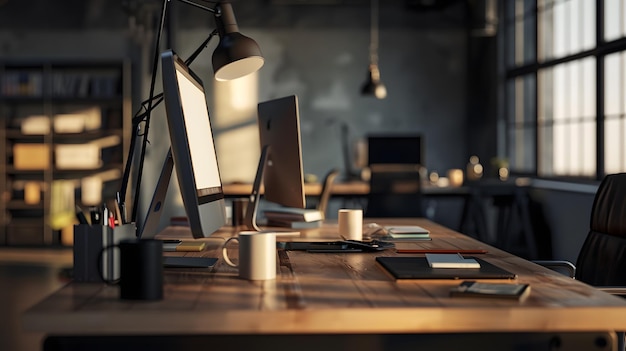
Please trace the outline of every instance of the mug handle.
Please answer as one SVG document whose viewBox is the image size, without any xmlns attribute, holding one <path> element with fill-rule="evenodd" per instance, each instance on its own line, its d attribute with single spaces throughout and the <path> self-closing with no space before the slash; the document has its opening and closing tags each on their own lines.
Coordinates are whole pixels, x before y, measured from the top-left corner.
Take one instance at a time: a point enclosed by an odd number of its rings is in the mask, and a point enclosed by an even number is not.
<svg viewBox="0 0 626 351">
<path fill-rule="evenodd" d="M 111 285 L 116 285 L 119 283 L 120 279 L 107 279 L 104 277 L 103 268 L 103 260 L 105 251 L 110 250 L 117 248 L 119 248 L 119 244 L 112 244 L 114 245 L 109 245 L 101 249 L 98 255 L 97 261 L 98 263 L 97 268 L 98 266 L 98 273 L 100 277 L 106 284 Z"/>
<path fill-rule="evenodd" d="M 231 240 L 235 240 L 239 241 L 239 238 L 237 237 L 230 237 L 230 238 L 226 240 L 222 247 L 222 254 L 225 261 L 229 266 L 237 268 L 238 266 L 238 264 L 234 264 L 229 258 L 227 252 L 227 245 Z"/>
</svg>

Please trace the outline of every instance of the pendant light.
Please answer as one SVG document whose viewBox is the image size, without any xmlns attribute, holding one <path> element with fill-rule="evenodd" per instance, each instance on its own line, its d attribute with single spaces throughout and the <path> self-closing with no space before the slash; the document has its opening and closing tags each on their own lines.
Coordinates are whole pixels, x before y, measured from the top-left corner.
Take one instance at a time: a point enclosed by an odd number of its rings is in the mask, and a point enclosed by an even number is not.
<svg viewBox="0 0 626 351">
<path fill-rule="evenodd" d="M 384 99 L 387 94 L 386 88 L 380 79 L 380 73 L 378 65 L 378 35 L 379 37 L 378 28 L 378 0 L 371 0 L 371 26 L 369 54 L 370 54 L 369 61 L 370 61 L 368 69 L 367 78 L 361 89 L 361 95 L 373 96 L 379 99 Z"/>
</svg>

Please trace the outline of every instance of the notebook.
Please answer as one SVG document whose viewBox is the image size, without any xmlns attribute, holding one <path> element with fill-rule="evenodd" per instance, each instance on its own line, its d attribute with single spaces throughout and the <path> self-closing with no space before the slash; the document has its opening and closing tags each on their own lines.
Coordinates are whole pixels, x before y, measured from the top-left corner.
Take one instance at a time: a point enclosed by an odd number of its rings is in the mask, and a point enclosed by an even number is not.
<svg viewBox="0 0 626 351">
<path fill-rule="evenodd" d="M 463 257 L 460 253 L 452 254 L 447 254 L 427 253 L 425 255 L 428 262 L 431 268 L 468 268 L 472 269 L 476 268 L 480 268 L 480 264 L 476 260 L 472 258 L 467 258 Z"/>
<path fill-rule="evenodd" d="M 466 258 L 472 258 L 479 262 L 481 268 L 431 268 L 426 257 L 376 257 L 376 261 L 397 280 L 406 279 L 516 279 L 516 274 L 510 272 L 479 258 L 472 256 L 466 256 Z"/>
</svg>

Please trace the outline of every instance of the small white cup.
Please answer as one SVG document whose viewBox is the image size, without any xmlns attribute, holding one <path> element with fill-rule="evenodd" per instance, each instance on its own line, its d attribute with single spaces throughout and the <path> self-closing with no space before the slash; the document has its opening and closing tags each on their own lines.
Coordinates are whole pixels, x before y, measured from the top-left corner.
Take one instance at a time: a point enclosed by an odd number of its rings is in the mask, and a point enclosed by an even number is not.
<svg viewBox="0 0 626 351">
<path fill-rule="evenodd" d="M 238 268 L 240 277 L 249 280 L 268 280 L 276 278 L 276 234 L 272 232 L 240 231 L 237 237 L 232 237 L 227 240 L 222 247 L 222 251 L 225 262 L 230 266 Z M 232 240 L 237 240 L 239 243 L 239 259 L 238 264 L 234 264 L 227 255 L 227 245 Z"/>
<path fill-rule="evenodd" d="M 362 241 L 363 235 L 363 211 L 360 209 L 340 209 L 338 212 L 339 234 L 346 240 L 353 240 Z"/>
</svg>

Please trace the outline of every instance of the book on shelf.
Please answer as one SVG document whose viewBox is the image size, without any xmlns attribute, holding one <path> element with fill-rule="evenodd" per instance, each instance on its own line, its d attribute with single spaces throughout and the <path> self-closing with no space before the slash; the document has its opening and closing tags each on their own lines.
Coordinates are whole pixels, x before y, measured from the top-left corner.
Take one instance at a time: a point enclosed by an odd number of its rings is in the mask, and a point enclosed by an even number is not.
<svg viewBox="0 0 626 351">
<path fill-rule="evenodd" d="M 265 217 L 269 220 L 282 221 L 288 221 L 292 222 L 297 221 L 306 222 L 319 221 L 323 220 L 323 215 L 319 210 L 313 209 L 307 209 L 295 208 L 284 207 L 280 208 L 276 208 L 265 210 L 264 213 Z"/>
<path fill-rule="evenodd" d="M 430 267 L 433 268 L 480 268 L 480 264 L 476 260 L 472 258 L 465 258 L 460 254 L 435 254 L 427 253 L 425 255 Z"/>
<path fill-rule="evenodd" d="M 280 220 L 268 219 L 267 226 L 272 227 L 285 227 L 295 229 L 301 229 L 318 228 L 322 226 L 322 222 L 324 222 L 320 220 L 316 221 L 286 221 Z"/>
<path fill-rule="evenodd" d="M 487 282 L 463 281 L 460 285 L 450 290 L 450 296 L 469 297 L 506 298 L 504 299 L 522 300 L 526 298 L 530 293 L 531 288 L 529 284 L 515 283 L 495 283 Z"/>
</svg>

